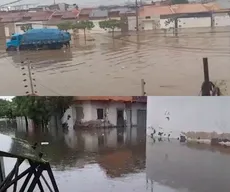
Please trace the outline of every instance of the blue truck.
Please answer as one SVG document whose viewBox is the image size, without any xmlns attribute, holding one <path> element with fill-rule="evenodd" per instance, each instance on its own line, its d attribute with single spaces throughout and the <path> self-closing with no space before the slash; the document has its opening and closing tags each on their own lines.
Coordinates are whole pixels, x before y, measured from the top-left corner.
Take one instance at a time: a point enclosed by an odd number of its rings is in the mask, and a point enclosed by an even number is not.
<svg viewBox="0 0 230 192">
<path fill-rule="evenodd" d="M 71 40 L 71 36 L 70 33 L 62 31 L 58 29 L 44 28 L 41 29 L 31 29 L 26 32 L 23 34 L 14 34 L 10 37 L 12 38 L 6 42 L 6 51 L 27 50 L 50 49 L 61 49 L 64 45 L 68 46 L 69 45 Z"/>
</svg>

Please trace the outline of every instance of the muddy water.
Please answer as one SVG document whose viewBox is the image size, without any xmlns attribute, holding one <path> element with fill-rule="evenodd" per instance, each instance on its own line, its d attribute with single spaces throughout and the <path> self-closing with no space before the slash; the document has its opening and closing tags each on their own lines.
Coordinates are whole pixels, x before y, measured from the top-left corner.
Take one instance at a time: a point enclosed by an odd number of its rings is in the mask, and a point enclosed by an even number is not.
<svg viewBox="0 0 230 192">
<path fill-rule="evenodd" d="M 134 35 L 118 39 L 112 40 L 110 36 L 102 35 L 93 35 L 94 41 L 87 41 L 86 45 L 81 41 L 75 45 L 69 50 L 43 51 L 24 52 L 8 55 L 3 53 L 0 57 L 0 88 L 2 95 L 23 95 L 29 89 L 24 87 L 25 83 L 23 82 L 24 76 L 21 74 L 28 71 L 20 69 L 21 61 L 31 62 L 33 72 L 36 80 L 36 89 L 39 95 L 141 95 L 141 89 L 140 82 L 143 77 L 146 82 L 146 91 L 148 95 L 198 95 L 203 80 L 202 61 L 202 57 L 208 57 L 209 61 L 210 77 L 212 81 L 217 82 L 224 80 L 223 90 L 230 85 L 229 73 L 230 67 L 230 28 L 218 28 L 217 32 L 212 32 L 208 29 L 185 30 L 179 32 L 179 37 L 173 37 L 170 31 L 166 35 L 162 33 L 145 33 L 138 36 Z"/>
<path fill-rule="evenodd" d="M 230 150 L 225 148 L 217 149 L 202 145 L 191 145 L 181 144 L 174 140 L 162 142 L 154 141 L 148 138 L 146 143 L 145 135 L 143 131 L 145 129 L 120 130 L 115 129 L 105 130 L 77 132 L 69 130 L 65 134 L 53 131 L 49 133 L 27 132 L 29 133 L 14 131 L 1 127 L 0 131 L 10 135 L 25 139 L 31 143 L 44 141 L 48 141 L 50 144 L 39 148 L 43 151 L 46 159 L 50 160 L 60 191 L 74 191 L 87 192 L 94 191 L 98 192 L 103 191 L 109 191 L 113 192 L 120 191 L 142 191 L 150 192 L 154 191 L 165 192 L 205 192 L 230 191 L 230 170 L 229 166 L 230 156 Z M 14 161 L 8 158 L 5 162 L 7 172 L 12 168 Z M 28 165 L 23 164 L 23 169 Z"/>
</svg>

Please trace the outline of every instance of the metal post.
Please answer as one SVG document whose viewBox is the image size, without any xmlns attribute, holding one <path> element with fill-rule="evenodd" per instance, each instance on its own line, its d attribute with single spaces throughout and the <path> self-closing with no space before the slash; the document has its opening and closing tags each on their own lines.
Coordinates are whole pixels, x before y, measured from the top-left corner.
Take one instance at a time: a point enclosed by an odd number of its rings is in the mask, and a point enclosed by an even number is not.
<svg viewBox="0 0 230 192">
<path fill-rule="evenodd" d="M 31 64 L 30 61 L 27 65 L 28 68 L 29 78 L 31 90 L 31 94 L 34 95 L 35 95 L 33 81 L 31 71 Z"/>
<path fill-rule="evenodd" d="M 145 88 L 145 84 L 146 84 L 144 80 L 145 79 L 141 79 L 141 94 L 142 96 L 146 96 Z"/>
<path fill-rule="evenodd" d="M 202 86 L 202 96 L 210 96 L 210 86 L 209 73 L 208 62 L 208 58 L 203 58 L 203 64 L 204 78 L 204 82 Z"/>
<path fill-rule="evenodd" d="M 0 183 L 2 183 L 5 179 L 5 172 L 4 161 L 3 157 L 0 157 Z"/>
<path fill-rule="evenodd" d="M 135 0 L 136 16 L 136 29 L 137 33 L 139 30 L 139 20 L 138 22 L 139 17 L 138 16 L 139 12 L 138 9 L 139 11 L 138 6 L 138 0 Z"/>
</svg>

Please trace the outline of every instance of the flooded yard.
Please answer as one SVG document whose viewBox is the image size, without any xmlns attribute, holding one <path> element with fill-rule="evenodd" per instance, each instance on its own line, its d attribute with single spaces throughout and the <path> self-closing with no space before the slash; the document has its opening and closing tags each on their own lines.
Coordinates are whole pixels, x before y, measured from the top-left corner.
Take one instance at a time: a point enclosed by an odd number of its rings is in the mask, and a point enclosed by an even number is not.
<svg viewBox="0 0 230 192">
<path fill-rule="evenodd" d="M 229 73 L 230 67 L 230 54 L 229 50 L 230 46 L 230 28 L 219 29 L 215 33 L 209 29 L 200 29 L 180 31 L 178 37 L 171 36 L 173 34 L 155 33 L 142 33 L 137 36 L 133 35 L 113 40 L 111 37 L 102 34 L 94 35 L 94 41 L 87 41 L 86 45 L 82 43 L 75 45 L 69 50 L 38 51 L 15 53 L 9 54 L 2 52 L 0 56 L 0 89 L 2 93 L 9 95 L 25 95 L 29 89 L 24 87 L 28 81 L 28 73 L 27 68 L 21 69 L 21 65 L 31 63 L 36 85 L 36 90 L 39 95 L 141 95 L 141 79 L 143 78 L 146 82 L 146 91 L 148 95 L 198 95 L 203 81 L 203 70 L 202 57 L 208 57 L 209 63 L 210 79 L 214 82 L 218 83 L 224 81 L 224 90 L 230 85 Z M 230 94 L 228 89 L 225 94 Z M 22 81 L 27 78 L 26 82 Z"/>
<path fill-rule="evenodd" d="M 161 142 L 145 137 L 145 128 L 119 129 L 99 129 L 96 131 L 77 131 L 70 130 L 64 133 L 61 131 L 54 131 L 45 133 L 16 131 L 13 129 L 6 129 L 1 127 L 1 133 L 14 136 L 25 139 L 31 143 L 48 141 L 49 145 L 40 146 L 41 151 L 50 162 L 60 191 L 76 191 L 85 192 L 94 191 L 98 192 L 103 191 L 111 191 L 109 192 L 124 191 L 131 192 L 136 191 L 151 192 L 155 191 L 162 192 L 205 192 L 230 191 L 230 169 L 229 165 L 230 157 L 230 150 L 225 148 L 217 149 L 204 145 L 181 144 L 175 140 Z M 8 159 L 5 162 L 7 173 L 13 165 L 14 160 Z M 28 166 L 23 163 L 23 167 Z"/>
</svg>

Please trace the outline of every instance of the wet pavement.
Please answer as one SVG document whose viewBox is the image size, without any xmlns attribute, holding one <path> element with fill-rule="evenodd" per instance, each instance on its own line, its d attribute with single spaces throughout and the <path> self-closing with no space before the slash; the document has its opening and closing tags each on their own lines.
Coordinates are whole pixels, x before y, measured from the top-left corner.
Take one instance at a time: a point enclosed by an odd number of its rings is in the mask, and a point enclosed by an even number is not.
<svg viewBox="0 0 230 192">
<path fill-rule="evenodd" d="M 26 133 L 21 131 L 16 131 L 13 129 L 6 129 L 2 126 L 0 130 L 2 133 L 11 135 L 28 140 L 31 144 L 35 142 L 48 141 L 49 145 L 40 146 L 40 149 L 44 152 L 45 158 L 49 160 L 59 187 L 61 191 L 78 191 L 82 192 L 97 191 L 108 191 L 112 192 L 119 191 L 125 191 L 129 192 L 134 191 L 142 191 L 151 192 L 155 191 L 162 192 L 214 192 L 221 191 L 226 192 L 230 190 L 230 167 L 228 166 L 230 161 L 230 150 L 225 148 L 213 148 L 207 145 L 187 144 L 181 144 L 175 140 L 160 142 L 154 141 L 150 138 L 145 139 L 144 129 L 132 128 L 132 130 L 113 129 L 107 130 L 103 129 L 88 131 L 76 131 L 70 130 L 64 133 L 61 131 L 56 131 L 41 133 L 30 131 Z M 6 165 L 6 169 L 8 172 L 13 165 L 13 160 L 7 158 Z M 26 167 L 26 163 L 22 166 Z"/>
<path fill-rule="evenodd" d="M 24 95 L 28 88 L 24 88 L 25 85 L 23 73 L 29 74 L 27 69 L 21 70 L 21 62 L 27 63 L 31 63 L 36 83 L 36 89 L 39 95 L 141 95 L 141 79 L 144 78 L 146 82 L 146 91 L 148 95 L 198 95 L 203 81 L 203 72 L 202 57 L 209 57 L 210 79 L 214 82 L 225 84 L 220 88 L 224 89 L 230 85 L 229 73 L 230 67 L 230 28 L 218 28 L 215 33 L 210 30 L 204 29 L 185 30 L 180 32 L 178 37 L 174 37 L 170 34 L 166 34 L 145 33 L 138 36 L 134 35 L 113 40 L 110 37 L 103 34 L 93 36 L 94 41 L 87 41 L 86 45 L 81 42 L 69 50 L 37 51 L 16 53 L 9 55 L 3 52 L 0 57 L 0 92 L 5 95 Z M 230 94 L 227 90 L 225 94 Z"/>
</svg>

